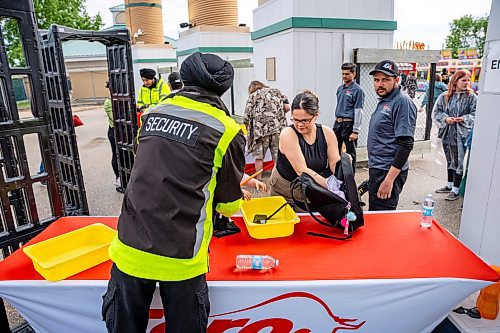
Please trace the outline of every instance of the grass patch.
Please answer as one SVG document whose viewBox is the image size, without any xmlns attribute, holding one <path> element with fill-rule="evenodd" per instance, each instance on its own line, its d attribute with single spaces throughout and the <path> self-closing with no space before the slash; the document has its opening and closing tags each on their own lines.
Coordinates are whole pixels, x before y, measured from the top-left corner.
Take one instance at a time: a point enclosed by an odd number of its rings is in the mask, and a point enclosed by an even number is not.
<svg viewBox="0 0 500 333">
<path fill-rule="evenodd" d="M 25 100 L 21 101 L 17 101 L 16 103 L 17 105 L 17 109 L 20 110 L 27 109 L 31 109 L 31 101 L 29 100 Z"/>
</svg>

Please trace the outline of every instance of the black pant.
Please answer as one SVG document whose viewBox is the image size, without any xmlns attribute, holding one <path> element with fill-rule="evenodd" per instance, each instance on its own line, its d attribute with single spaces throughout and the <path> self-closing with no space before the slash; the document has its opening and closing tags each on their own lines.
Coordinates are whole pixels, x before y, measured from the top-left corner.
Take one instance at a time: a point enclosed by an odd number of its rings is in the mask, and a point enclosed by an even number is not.
<svg viewBox="0 0 500 333">
<path fill-rule="evenodd" d="M 460 332 L 452 322 L 447 318 L 446 318 L 430 333 L 460 333 Z"/>
<path fill-rule="evenodd" d="M 114 128 L 110 127 L 109 126 L 107 135 L 111 146 L 112 154 L 112 158 L 111 162 L 114 174 L 117 179 L 119 177 L 118 166 L 117 158 L 116 145 L 114 134 Z"/>
<path fill-rule="evenodd" d="M 140 333 L 145 332 L 148 324 L 150 307 L 157 283 L 159 282 L 160 295 L 162 300 L 165 319 L 165 333 L 205 333 L 207 328 L 210 305 L 205 274 L 183 281 L 157 281 L 133 277 L 121 271 L 113 264 L 111 271 L 111 276 L 106 294 L 103 296 L 102 315 L 109 333 Z"/>
<path fill-rule="evenodd" d="M 342 122 L 335 122 L 333 129 L 337 137 L 339 153 L 342 154 L 342 146 L 345 142 L 346 152 L 351 156 L 352 160 L 353 173 L 355 173 L 356 155 L 357 140 L 350 141 L 348 137 L 352 134 L 353 128 L 353 121 L 346 121 Z M 337 165 L 337 169 L 340 163 L 340 161 Z"/>
<path fill-rule="evenodd" d="M 448 182 L 453 182 L 453 186 L 459 188 L 463 177 L 463 175 L 459 174 L 456 173 L 455 170 L 451 169 L 447 169 L 447 178 Z"/>
<path fill-rule="evenodd" d="M 390 198 L 386 199 L 381 199 L 377 197 L 377 193 L 379 188 L 389 170 L 374 169 L 370 167 L 369 172 L 369 211 L 390 210 L 396 210 L 398 203 L 400 194 L 406 181 L 409 170 L 401 171 L 394 181 L 392 190 Z"/>
</svg>

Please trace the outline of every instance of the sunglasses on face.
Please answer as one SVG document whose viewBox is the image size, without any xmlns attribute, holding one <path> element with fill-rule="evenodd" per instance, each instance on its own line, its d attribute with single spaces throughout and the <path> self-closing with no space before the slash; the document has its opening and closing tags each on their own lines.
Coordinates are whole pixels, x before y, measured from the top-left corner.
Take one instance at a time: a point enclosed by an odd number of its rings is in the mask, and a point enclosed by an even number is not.
<svg viewBox="0 0 500 333">
<path fill-rule="evenodd" d="M 313 117 L 312 117 L 308 119 L 301 119 L 291 118 L 292 122 L 294 122 L 296 124 L 302 123 L 302 124 L 306 125 L 310 123 L 315 117 L 314 115 Z"/>
<path fill-rule="evenodd" d="M 481 317 L 480 312 L 477 307 L 475 307 L 468 309 L 461 306 L 457 308 L 452 311 L 459 314 L 466 314 L 470 317 L 476 319 L 480 319 Z"/>
</svg>

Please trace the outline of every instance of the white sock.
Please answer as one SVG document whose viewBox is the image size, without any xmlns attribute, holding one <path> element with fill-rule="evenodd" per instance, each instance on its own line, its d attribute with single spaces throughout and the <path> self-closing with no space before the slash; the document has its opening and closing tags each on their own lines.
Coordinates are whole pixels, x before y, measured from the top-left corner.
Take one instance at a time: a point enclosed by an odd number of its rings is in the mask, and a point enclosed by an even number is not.
<svg viewBox="0 0 500 333">
<path fill-rule="evenodd" d="M 459 188 L 454 186 L 453 186 L 451 190 L 451 192 L 452 192 L 456 195 L 458 195 L 459 191 Z"/>
<path fill-rule="evenodd" d="M 453 186 L 453 182 L 448 182 L 447 184 L 447 188 L 451 189 Z"/>
</svg>

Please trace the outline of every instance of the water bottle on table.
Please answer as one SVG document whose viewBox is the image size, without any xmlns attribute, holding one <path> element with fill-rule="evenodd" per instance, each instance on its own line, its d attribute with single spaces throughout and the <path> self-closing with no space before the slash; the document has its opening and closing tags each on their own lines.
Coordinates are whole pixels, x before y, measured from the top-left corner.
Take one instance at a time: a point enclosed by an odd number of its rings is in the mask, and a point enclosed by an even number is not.
<svg viewBox="0 0 500 333">
<path fill-rule="evenodd" d="M 279 265 L 279 260 L 273 258 L 273 257 L 266 255 L 247 255 L 241 254 L 236 256 L 236 268 L 241 269 L 267 270 L 275 267 Z"/>
<path fill-rule="evenodd" d="M 433 218 L 433 214 L 435 203 L 433 199 L 432 194 L 428 194 L 426 198 L 424 200 L 422 206 L 422 214 L 420 223 L 422 227 L 430 228 L 432 225 Z"/>
</svg>

